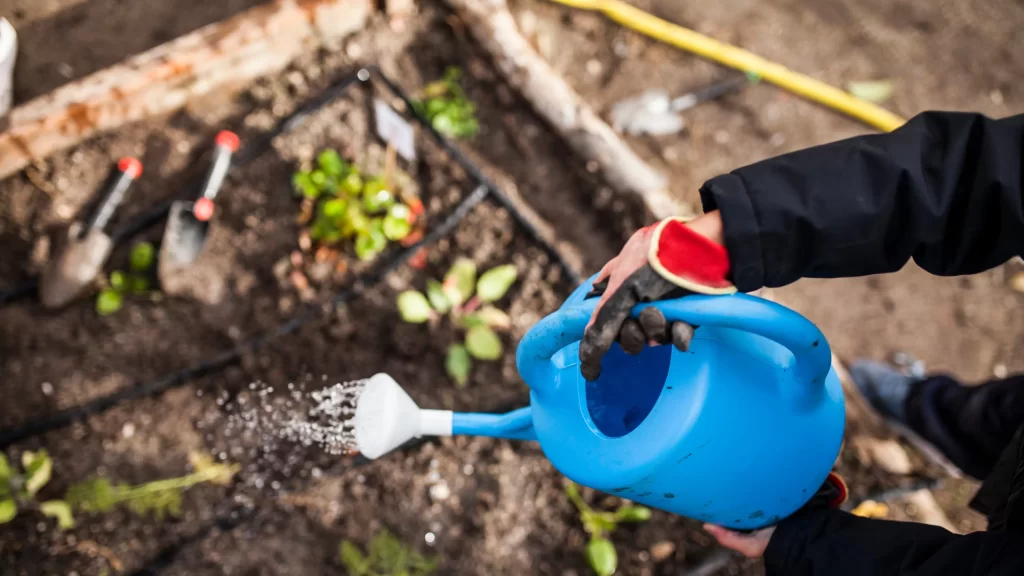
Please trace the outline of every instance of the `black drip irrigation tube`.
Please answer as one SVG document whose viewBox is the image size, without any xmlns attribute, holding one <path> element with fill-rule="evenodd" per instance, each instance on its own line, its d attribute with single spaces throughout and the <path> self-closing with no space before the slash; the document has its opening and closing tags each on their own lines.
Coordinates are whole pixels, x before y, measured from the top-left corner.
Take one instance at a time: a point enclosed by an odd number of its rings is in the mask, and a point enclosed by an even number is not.
<svg viewBox="0 0 1024 576">
<path fill-rule="evenodd" d="M 361 69 L 345 76 L 283 119 L 273 129 L 254 139 L 237 154 L 235 166 L 243 166 L 256 159 L 271 147 L 274 138 L 299 126 L 307 117 L 344 94 L 354 84 L 366 85 L 375 75 L 386 88 L 403 101 L 417 123 L 430 134 L 433 140 L 477 182 L 476 188 L 418 242 L 385 258 L 363 275 L 335 294 L 329 301 L 336 305 L 351 300 L 412 257 L 419 249 L 434 243 L 451 232 L 473 207 L 490 197 L 507 209 L 522 228 L 550 254 L 574 286 L 582 280 L 562 254 L 551 244 L 495 185 L 465 155 L 434 129 L 428 120 L 416 112 L 409 95 L 374 66 Z M 322 317 L 322 312 L 318 309 L 307 311 L 285 322 L 272 331 L 254 337 L 209 359 L 176 372 L 152 379 L 21 425 L 0 431 L 0 451 L 18 442 L 56 430 L 129 401 L 156 395 L 199 377 L 216 372 L 234 363 L 243 355 L 257 350 L 270 341 L 293 332 L 312 321 Z M 174 199 L 168 199 L 130 220 L 115 230 L 112 236 L 115 242 L 122 242 L 145 230 L 165 217 Z M 34 293 L 36 278 L 0 294 L 0 306 Z"/>
</svg>

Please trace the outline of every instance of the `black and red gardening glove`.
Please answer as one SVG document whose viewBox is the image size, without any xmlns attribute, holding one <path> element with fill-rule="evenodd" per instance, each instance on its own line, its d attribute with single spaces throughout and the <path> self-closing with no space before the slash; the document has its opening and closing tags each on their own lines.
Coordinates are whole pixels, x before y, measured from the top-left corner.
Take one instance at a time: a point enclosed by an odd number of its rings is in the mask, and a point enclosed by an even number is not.
<svg viewBox="0 0 1024 576">
<path fill-rule="evenodd" d="M 798 510 L 797 514 L 804 511 L 827 509 L 837 509 L 845 503 L 848 498 L 848 488 L 843 478 L 834 472 L 830 472 L 826 480 L 813 497 Z"/>
<path fill-rule="evenodd" d="M 725 247 L 697 231 L 681 218 L 670 218 L 637 231 L 618 255 L 605 266 L 595 280 L 592 296 L 601 294 L 601 300 L 580 344 L 580 365 L 583 376 L 589 380 L 595 380 L 600 376 L 602 358 L 616 340 L 626 353 L 637 354 L 648 344 L 672 343 L 681 350 L 686 351 L 693 334 L 693 328 L 681 322 L 675 322 L 670 326 L 660 311 L 652 307 L 644 309 L 636 320 L 629 318 L 631 309 L 639 303 L 679 297 L 691 294 L 728 294 L 737 291 L 729 279 L 730 263 Z"/>
</svg>

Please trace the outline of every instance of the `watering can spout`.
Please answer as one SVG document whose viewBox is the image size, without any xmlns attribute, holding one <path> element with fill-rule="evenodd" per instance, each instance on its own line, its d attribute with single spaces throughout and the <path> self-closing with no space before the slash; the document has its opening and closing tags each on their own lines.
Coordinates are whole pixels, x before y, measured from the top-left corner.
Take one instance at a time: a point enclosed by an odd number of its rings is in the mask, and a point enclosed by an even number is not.
<svg viewBox="0 0 1024 576">
<path fill-rule="evenodd" d="M 475 435 L 510 439 L 535 440 L 532 427 L 531 408 L 526 407 L 504 414 L 456 413 L 446 410 L 421 409 L 391 376 L 382 373 L 371 377 L 367 382 L 357 401 L 354 422 L 355 447 L 366 457 L 374 460 L 416 437 L 428 436 Z"/>
</svg>

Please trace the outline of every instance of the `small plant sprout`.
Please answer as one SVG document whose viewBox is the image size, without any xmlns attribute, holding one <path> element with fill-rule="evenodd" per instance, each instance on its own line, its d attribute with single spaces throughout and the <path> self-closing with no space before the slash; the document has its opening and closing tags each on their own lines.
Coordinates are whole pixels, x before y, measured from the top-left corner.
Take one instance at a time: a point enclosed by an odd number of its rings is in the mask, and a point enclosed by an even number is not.
<svg viewBox="0 0 1024 576">
<path fill-rule="evenodd" d="M 358 546 L 348 541 L 342 541 L 340 547 L 340 559 L 350 576 L 428 576 L 436 570 L 437 559 L 424 557 L 411 547 L 405 545 L 385 529 L 376 534 L 370 544 L 365 555 Z"/>
<path fill-rule="evenodd" d="M 473 138 L 479 131 L 479 123 L 475 115 L 476 109 L 472 102 L 468 100 L 461 86 L 462 70 L 453 66 L 447 68 L 443 77 L 426 85 L 422 90 L 422 100 L 413 101 L 414 109 L 429 121 L 433 128 L 445 136 L 462 139 Z"/>
<path fill-rule="evenodd" d="M 129 272 L 117 270 L 110 273 L 107 287 L 98 294 L 96 302 L 96 311 L 101 316 L 107 316 L 115 313 L 122 308 L 125 296 L 146 294 L 150 288 L 150 278 L 155 260 L 155 248 L 150 242 L 140 242 L 133 245 L 129 257 Z"/>
<path fill-rule="evenodd" d="M 423 213 L 423 205 L 417 197 L 400 195 L 395 179 L 390 176 L 395 170 L 388 169 L 384 175 L 372 176 L 361 173 L 358 168 L 344 160 L 336 150 L 327 149 L 319 153 L 314 169 L 296 172 L 293 176 L 293 186 L 296 192 L 305 198 L 299 220 L 302 225 L 308 224 L 308 238 L 323 248 L 331 250 L 343 243 L 350 241 L 355 254 L 360 260 L 370 260 L 385 250 L 390 241 L 401 242 L 413 234 L 418 219 Z"/>
<path fill-rule="evenodd" d="M 74 512 L 101 513 L 122 505 L 139 514 L 151 513 L 159 519 L 166 515 L 177 516 L 180 512 L 182 492 L 199 483 L 225 485 L 230 483 L 238 467 L 214 462 L 209 456 L 197 453 L 189 456 L 195 472 L 184 476 L 137 485 L 115 484 L 104 478 L 96 478 L 70 486 L 62 500 L 37 501 L 36 495 L 51 479 L 54 464 L 45 451 L 22 453 L 21 472 L 10 466 L 4 454 L 0 452 L 0 525 L 13 520 L 20 511 L 34 511 L 55 519 L 59 529 L 73 528 L 75 524 Z"/>
<path fill-rule="evenodd" d="M 610 537 L 621 523 L 636 523 L 648 521 L 651 516 L 651 509 L 626 503 L 613 512 L 597 510 L 593 509 L 582 497 L 576 484 L 570 481 L 566 485 L 566 494 L 579 512 L 581 523 L 590 537 L 585 550 L 588 563 L 598 576 L 611 576 L 616 572 L 618 560 L 616 551 Z"/>
<path fill-rule="evenodd" d="M 74 523 L 70 508 L 66 502 L 61 500 L 38 501 L 37 495 L 49 482 L 52 476 L 52 461 L 45 450 L 36 452 L 27 451 L 22 454 L 20 471 L 9 463 L 5 454 L 0 453 L 0 525 L 9 522 L 15 518 L 20 511 L 37 511 L 46 516 L 56 519 L 59 529 L 72 528 Z"/>
<path fill-rule="evenodd" d="M 425 294 L 415 290 L 408 290 L 398 295 L 397 305 L 402 321 L 417 324 L 439 319 L 447 314 L 455 327 L 465 330 L 464 342 L 449 346 L 445 363 L 446 371 L 458 387 L 463 387 L 467 383 L 472 369 L 473 359 L 488 361 L 500 359 L 503 352 L 502 342 L 496 331 L 510 329 L 511 321 L 506 313 L 492 305 L 504 297 L 517 278 L 517 270 L 513 264 L 496 266 L 477 277 L 476 263 L 467 258 L 459 258 L 453 264 L 441 282 L 434 279 L 427 279 Z"/>
</svg>

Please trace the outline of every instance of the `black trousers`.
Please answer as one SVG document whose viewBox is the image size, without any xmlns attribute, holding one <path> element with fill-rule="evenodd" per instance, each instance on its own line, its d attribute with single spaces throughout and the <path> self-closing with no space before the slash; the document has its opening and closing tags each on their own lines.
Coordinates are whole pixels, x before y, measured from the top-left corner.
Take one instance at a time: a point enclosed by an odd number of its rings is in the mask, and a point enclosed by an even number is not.
<svg viewBox="0 0 1024 576">
<path fill-rule="evenodd" d="M 977 386 L 965 386 L 947 376 L 931 377 L 916 384 L 909 394 L 906 405 L 907 422 L 912 429 L 939 449 L 965 473 L 985 482 L 972 503 L 973 507 L 990 518 L 990 527 L 1020 529 L 1024 518 L 1024 506 L 1014 506 L 1024 483 L 1024 375 L 1017 375 L 1006 379 L 989 381 Z"/>
</svg>

